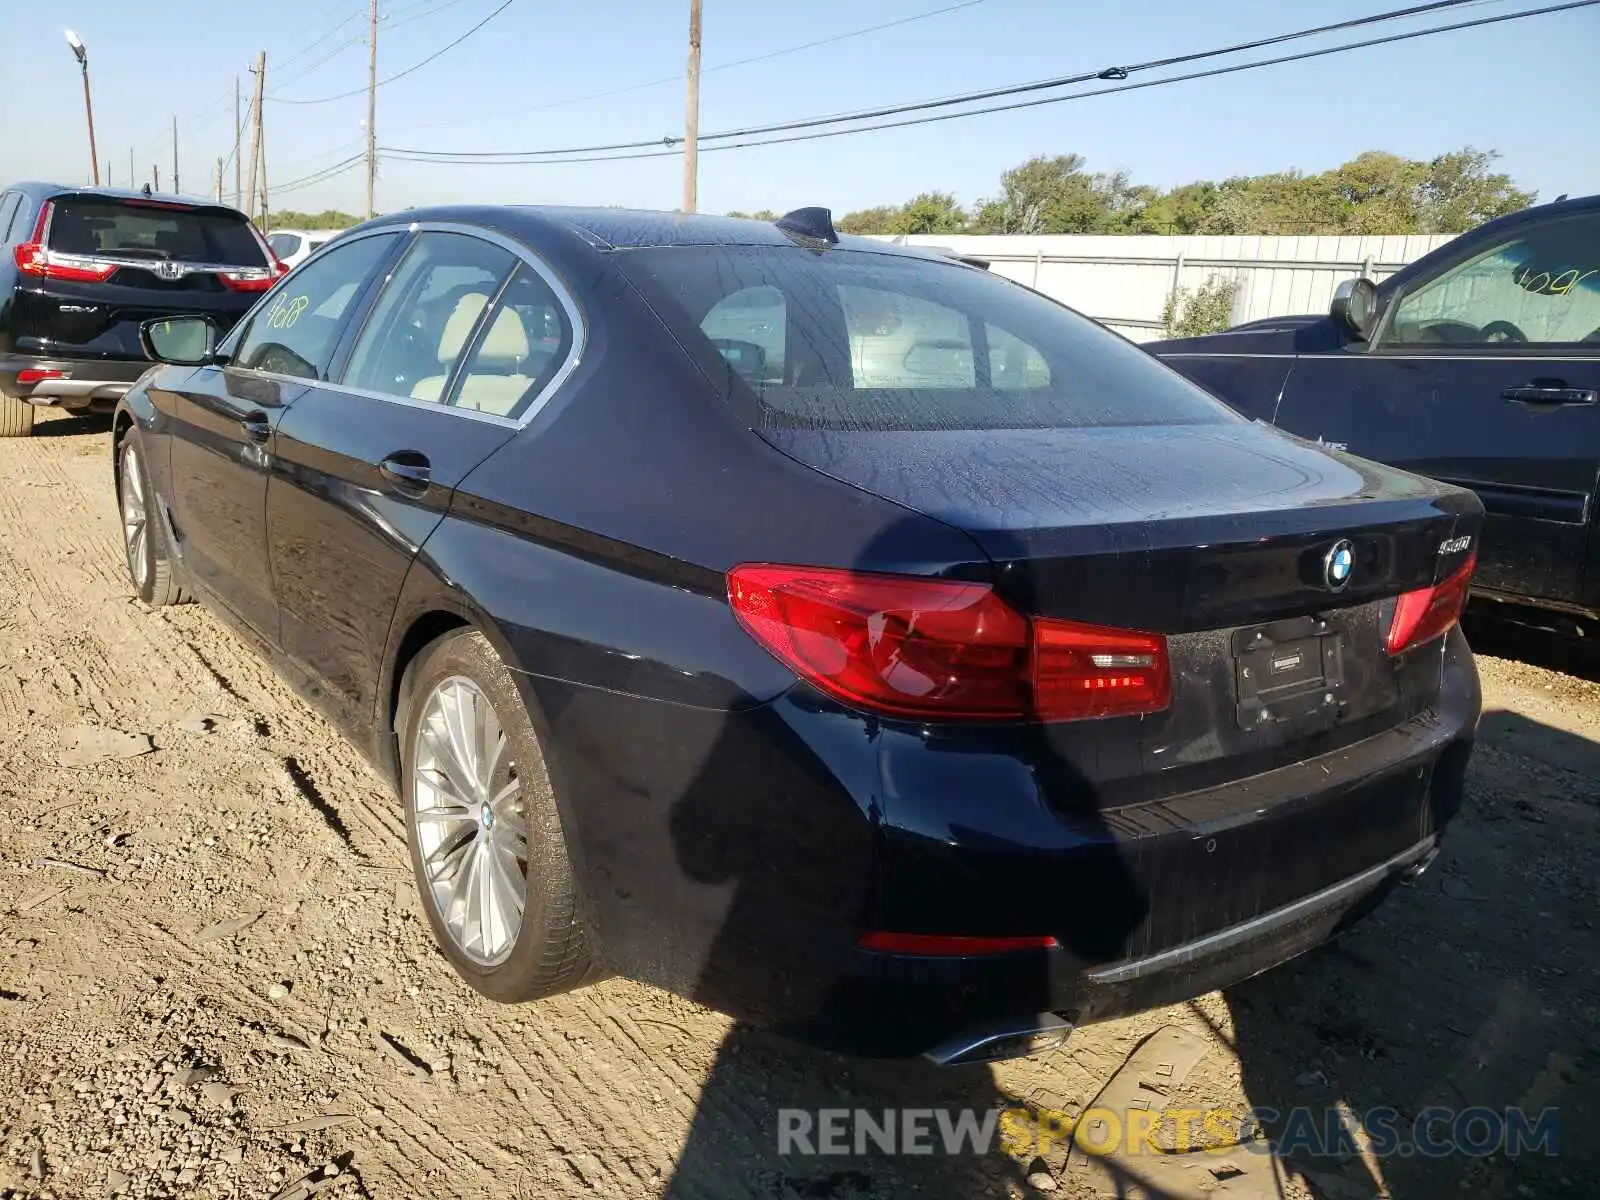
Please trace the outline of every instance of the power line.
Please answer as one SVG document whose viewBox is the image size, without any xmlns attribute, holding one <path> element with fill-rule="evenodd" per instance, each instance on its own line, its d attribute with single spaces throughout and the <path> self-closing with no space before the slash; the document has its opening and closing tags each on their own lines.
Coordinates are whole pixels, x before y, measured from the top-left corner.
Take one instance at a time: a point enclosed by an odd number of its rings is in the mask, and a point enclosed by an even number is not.
<svg viewBox="0 0 1600 1200">
<path fill-rule="evenodd" d="M 358 7 L 350 12 L 336 24 L 312 40 L 298 52 L 279 63 L 276 69 L 281 71 L 320 48 L 331 36 L 352 22 L 366 15 L 365 10 Z"/>
<path fill-rule="evenodd" d="M 1120 80 L 1135 72 L 1228 55 L 1354 27 L 1390 21 L 1476 2 L 1472 0 L 1432 0 L 1432 2 L 1222 47 L 1138 63 L 920 101 L 699 135 L 701 141 L 729 139 L 853 122 L 1043 90 L 1050 90 L 1100 79 Z M 526 151 L 437 151 L 403 148 L 407 153 L 444 156 L 451 159 L 500 158 L 538 158 L 649 149 L 677 144 L 681 139 L 670 135 L 655 139 L 597 145 Z"/>
<path fill-rule="evenodd" d="M 426 19 L 455 6 L 464 0 L 444 0 L 436 6 L 409 16 L 400 16 L 420 7 L 424 7 L 433 0 L 424 0 L 423 4 L 410 6 L 393 13 L 384 15 L 380 19 L 386 32 L 418 20 Z"/>
<path fill-rule="evenodd" d="M 280 196 L 287 192 L 302 190 L 346 173 L 365 162 L 365 153 L 359 153 L 322 169 L 281 185 L 275 185 L 273 192 L 274 196 Z"/>
<path fill-rule="evenodd" d="M 289 75 L 287 79 L 281 81 L 279 86 L 299 80 L 311 74 L 349 48 L 364 43 L 365 37 L 355 36 L 340 43 L 326 54 L 316 59 L 300 70 Z M 270 94 L 265 98 L 276 101 L 277 95 Z"/>
<path fill-rule="evenodd" d="M 1568 11 L 1600 4 L 1600 0 L 1571 0 L 1565 3 L 1413 31 L 1201 71 L 1073 93 L 947 113 L 935 114 L 844 129 L 832 129 L 702 147 L 705 152 L 741 149 L 822 139 L 1018 110 L 1237 73 L 1492 24 Z M 423 162 L 452 165 L 510 165 L 608 162 L 680 156 L 678 151 L 670 149 L 642 150 L 660 143 L 633 143 L 641 149 L 636 152 L 563 157 L 486 161 L 389 148 L 383 152 L 399 161 Z M 731 137 L 731 133 L 704 137 Z M 1194 56 L 1184 56 L 1190 62 Z"/>
<path fill-rule="evenodd" d="M 405 77 L 434 61 L 466 40 L 511 6 L 516 0 L 505 0 L 498 7 L 455 39 L 413 65 L 376 83 L 375 87 L 381 87 Z M 335 95 L 312 99 L 294 99 L 279 97 L 270 98 L 277 103 L 301 105 L 310 105 L 327 103 L 366 93 L 369 88 L 363 87 Z"/>
<path fill-rule="evenodd" d="M 962 2 L 910 15 L 890 21 L 848 31 L 825 38 L 761 53 L 753 56 L 703 68 L 702 74 L 732 69 L 844 41 L 983 4 L 991 0 L 962 0 Z M 490 114 L 483 114 L 424 125 L 419 128 L 442 128 L 481 121 L 486 116 L 520 115 L 583 103 L 682 82 L 685 76 L 680 74 L 611 89 Z"/>
</svg>

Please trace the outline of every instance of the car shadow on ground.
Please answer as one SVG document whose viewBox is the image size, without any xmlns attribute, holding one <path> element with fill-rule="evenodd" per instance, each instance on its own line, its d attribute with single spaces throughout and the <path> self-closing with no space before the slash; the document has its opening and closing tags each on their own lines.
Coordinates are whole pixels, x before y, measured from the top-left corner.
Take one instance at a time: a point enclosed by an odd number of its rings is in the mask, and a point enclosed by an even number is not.
<svg viewBox="0 0 1600 1200">
<path fill-rule="evenodd" d="M 1504 711 L 1493 715 L 1472 771 L 1466 808 L 1451 827 L 1440 862 L 1331 944 L 1223 992 L 1231 1028 L 1208 1020 L 1221 1044 L 1211 1056 L 1236 1055 L 1242 1093 L 1209 1101 L 1237 1113 L 1250 1108 L 1263 1135 L 1230 1156 L 1273 1155 L 1316 1200 L 1380 1196 L 1406 1200 L 1460 1196 L 1592 1196 L 1600 1182 L 1600 1143 L 1587 1135 L 1600 1113 L 1585 1081 L 1600 1067 L 1594 1020 L 1600 952 L 1590 886 L 1600 868 L 1589 778 L 1552 761 L 1541 750 L 1570 737 L 1569 756 L 1598 749 L 1591 744 Z M 920 1060 L 880 1061 L 844 1058 L 736 1024 L 720 1047 L 664 1195 L 674 1200 L 773 1197 L 789 1200 L 863 1200 L 867 1197 L 1015 1197 L 1040 1195 L 1038 1168 L 1060 1174 L 1065 1154 L 1045 1163 L 995 1147 L 981 1155 L 934 1153 L 807 1155 L 781 1149 L 782 1111 L 943 1109 L 949 1113 L 1032 1110 L 985 1066 L 939 1068 Z M 1101 1194 L 1160 1197 L 1284 1195 L 1271 1169 L 1229 1182 L 1227 1170 L 1167 1191 L 1135 1159 L 1099 1160 Z M 740 856 L 736 897 L 712 958 L 745 955 L 770 926 L 772 896 L 763 897 L 761 864 L 784 849 L 775 841 Z M 1522 1155 L 1506 1154 L 1507 1109 L 1525 1112 Z M 1447 1153 L 1406 1153 L 1417 1142 L 1419 1119 L 1429 1146 Z M 1339 1135 L 1362 1125 L 1377 1139 Z M 1078 1187 L 1070 1175 L 1050 1191 Z"/>
<path fill-rule="evenodd" d="M 38 438 L 69 437 L 83 435 L 94 435 L 108 433 L 111 427 L 111 413 L 99 413 L 79 415 L 62 412 L 54 412 L 46 416 L 43 412 L 38 415 L 31 436 Z"/>
<path fill-rule="evenodd" d="M 1474 652 L 1521 662 L 1600 683 L 1600 623 L 1594 624 L 1592 635 L 1579 637 L 1570 632 L 1553 631 L 1479 614 L 1470 614 L 1464 625 Z"/>
<path fill-rule="evenodd" d="M 1273 1112 L 1262 1124 L 1292 1170 L 1303 1173 L 1311 1194 L 1331 1200 L 1379 1195 L 1403 1199 L 1466 1196 L 1593 1196 L 1600 1185 L 1600 1142 L 1592 1134 L 1600 1109 L 1591 1081 L 1600 1065 L 1595 999 L 1600 993 L 1600 944 L 1591 887 L 1600 858 L 1595 815 L 1600 796 L 1600 746 L 1507 711 L 1487 715 L 1464 806 L 1433 869 L 1329 945 L 1225 991 L 1244 1091 L 1252 1106 Z M 1337 1128 L 1365 1124 L 1377 1135 L 1366 1157 L 1357 1138 L 1341 1144 Z M 1519 1119 L 1529 1132 L 1518 1156 L 1509 1153 Z M 1554 1131 L 1548 1154 L 1539 1136 L 1545 1126 Z M 1588 774 L 1566 764 L 1591 763 Z"/>
</svg>

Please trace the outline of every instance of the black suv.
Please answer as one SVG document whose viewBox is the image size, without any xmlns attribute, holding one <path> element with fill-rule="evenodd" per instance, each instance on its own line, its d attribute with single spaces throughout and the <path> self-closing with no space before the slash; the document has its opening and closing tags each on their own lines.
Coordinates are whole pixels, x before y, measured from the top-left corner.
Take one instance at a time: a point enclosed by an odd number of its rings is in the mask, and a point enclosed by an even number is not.
<svg viewBox="0 0 1600 1200">
<path fill-rule="evenodd" d="M 1262 319 L 1219 334 L 1145 346 L 1243 413 L 1303 437 L 1476 491 L 1489 513 L 1472 593 L 1486 611 L 1548 627 L 1581 631 L 1600 620 L 1600 195 L 1548 203 L 1486 224 L 1440 247 L 1377 285 L 1359 279 L 1342 284 L 1328 315 Z"/>
<path fill-rule="evenodd" d="M 35 405 L 108 411 L 150 365 L 140 348 L 140 322 L 171 315 L 203 315 L 223 330 L 232 326 L 276 280 L 282 269 L 250 221 L 234 208 L 182 197 L 24 182 L 0 192 L 0 416 L 0 436 L 25 436 L 32 431 Z"/>
</svg>

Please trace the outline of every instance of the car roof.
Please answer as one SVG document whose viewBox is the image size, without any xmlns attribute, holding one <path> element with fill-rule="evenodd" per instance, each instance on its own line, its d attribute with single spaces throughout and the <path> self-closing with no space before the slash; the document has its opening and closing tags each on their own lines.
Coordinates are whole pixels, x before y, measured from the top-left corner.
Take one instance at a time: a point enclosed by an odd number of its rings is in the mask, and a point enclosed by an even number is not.
<svg viewBox="0 0 1600 1200">
<path fill-rule="evenodd" d="M 225 210 L 243 215 L 237 208 L 208 198 L 153 191 L 147 195 L 144 191 L 87 185 L 67 185 L 42 181 L 22 181 L 5 190 L 17 190 L 36 198 L 67 194 L 82 197 L 97 197 L 114 200 L 149 201 L 183 205 L 187 207 Z"/>
<path fill-rule="evenodd" d="M 610 250 L 694 246 L 792 246 L 796 242 L 772 221 L 699 214 L 634 209 L 537 205 L 508 205 L 504 206 L 449 206 L 411 209 L 378 218 L 378 223 L 391 224 L 413 221 L 450 221 L 478 224 L 525 240 L 558 231 L 574 234 L 598 250 Z M 838 247 L 899 256 L 950 261 L 949 253 L 896 245 L 852 235 L 839 235 Z"/>
</svg>

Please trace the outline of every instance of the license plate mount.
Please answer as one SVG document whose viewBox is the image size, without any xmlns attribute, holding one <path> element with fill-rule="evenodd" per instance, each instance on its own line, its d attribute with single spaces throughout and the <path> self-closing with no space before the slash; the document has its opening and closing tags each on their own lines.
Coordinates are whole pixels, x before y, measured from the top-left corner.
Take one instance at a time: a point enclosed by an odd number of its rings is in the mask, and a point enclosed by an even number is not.
<svg viewBox="0 0 1600 1200">
<path fill-rule="evenodd" d="M 1326 620 L 1312 615 L 1236 630 L 1232 640 L 1237 701 L 1237 719 L 1241 728 L 1251 729 L 1291 722 L 1300 727 L 1333 725 L 1344 692 L 1342 635 Z"/>
</svg>

